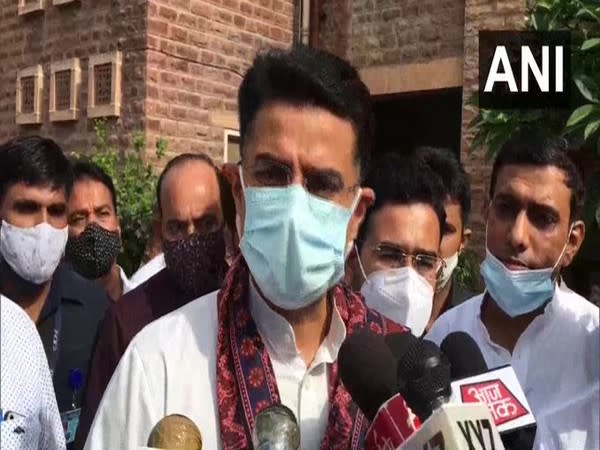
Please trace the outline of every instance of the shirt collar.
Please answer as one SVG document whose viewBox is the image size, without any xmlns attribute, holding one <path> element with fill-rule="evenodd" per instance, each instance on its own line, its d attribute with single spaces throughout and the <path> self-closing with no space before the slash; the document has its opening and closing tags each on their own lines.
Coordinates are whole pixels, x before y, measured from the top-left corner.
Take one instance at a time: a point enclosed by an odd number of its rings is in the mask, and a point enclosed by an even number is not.
<svg viewBox="0 0 600 450">
<path fill-rule="evenodd" d="M 299 356 L 293 329 L 287 320 L 270 308 L 258 291 L 251 280 L 249 284 L 249 295 L 250 311 L 259 332 L 269 352 L 279 359 L 291 359 Z M 330 328 L 328 333 L 318 350 L 313 361 L 313 366 L 322 363 L 332 363 L 336 360 L 340 348 L 346 336 L 346 327 L 335 304 L 332 311 Z"/>
<path fill-rule="evenodd" d="M 54 313 L 62 302 L 72 302 L 80 304 L 84 304 L 80 298 L 80 292 L 76 292 L 71 285 L 69 278 L 69 268 L 62 263 L 60 263 L 53 275 L 49 292 L 45 303 L 40 314 L 39 321 L 40 323 L 46 318 Z"/>
<path fill-rule="evenodd" d="M 125 273 L 121 266 L 117 265 L 118 269 L 119 269 L 120 277 L 122 284 L 122 288 L 123 294 L 133 289 L 134 286 L 128 278 Z"/>
<path fill-rule="evenodd" d="M 545 305 L 543 312 L 533 319 L 521 335 L 521 337 L 526 334 L 534 333 L 539 330 L 543 329 L 544 327 L 549 326 L 553 319 L 558 313 L 556 312 L 560 309 L 561 297 L 559 293 L 562 291 L 559 285 L 555 283 L 554 293 L 552 299 Z M 492 341 L 490 337 L 487 329 L 481 318 L 481 310 L 484 302 L 489 294 L 485 291 L 480 300 L 476 310 L 477 317 L 476 318 L 480 329 L 488 342 L 494 346 L 500 347 Z"/>
</svg>

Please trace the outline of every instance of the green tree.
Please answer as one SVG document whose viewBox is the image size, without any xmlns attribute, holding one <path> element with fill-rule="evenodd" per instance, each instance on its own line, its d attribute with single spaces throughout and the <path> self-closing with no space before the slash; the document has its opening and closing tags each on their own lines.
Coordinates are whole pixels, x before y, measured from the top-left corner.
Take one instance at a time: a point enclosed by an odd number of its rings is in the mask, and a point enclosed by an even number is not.
<svg viewBox="0 0 600 450">
<path fill-rule="evenodd" d="M 87 158 L 99 166 L 112 178 L 117 195 L 117 207 L 122 233 L 122 250 L 117 261 L 129 276 L 139 267 L 148 240 L 151 234 L 152 214 L 155 202 L 156 183 L 158 176 L 153 165 L 144 158 L 145 146 L 145 138 L 140 132 L 134 136 L 132 149 L 120 153 L 115 146 L 108 143 L 106 132 L 106 124 L 102 119 L 94 124 L 95 142 L 91 151 L 87 154 Z M 167 142 L 160 137 L 155 143 L 155 153 L 158 160 L 164 158 L 167 146 Z M 73 153 L 74 158 L 82 158 L 81 153 Z"/>
</svg>

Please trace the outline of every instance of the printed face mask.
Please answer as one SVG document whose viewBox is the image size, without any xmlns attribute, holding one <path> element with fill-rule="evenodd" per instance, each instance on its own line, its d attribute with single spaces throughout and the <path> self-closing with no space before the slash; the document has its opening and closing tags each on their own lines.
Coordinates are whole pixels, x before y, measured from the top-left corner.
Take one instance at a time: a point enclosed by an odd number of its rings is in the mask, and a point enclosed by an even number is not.
<svg viewBox="0 0 600 450">
<path fill-rule="evenodd" d="M 223 230 L 218 230 L 205 236 L 195 233 L 183 239 L 175 241 L 163 241 L 163 247 L 167 271 L 180 289 L 187 294 L 195 298 L 218 289 L 226 270 L 225 263 L 225 242 Z"/>
<path fill-rule="evenodd" d="M 22 228 L 14 226 L 3 220 L 0 230 L 0 253 L 7 264 L 13 269 L 15 273 L 28 282 L 38 285 L 42 284 L 50 280 L 63 255 L 68 237 L 68 227 L 57 229 L 45 222 L 29 228 Z"/>
<path fill-rule="evenodd" d="M 118 231 L 111 231 L 107 230 L 95 223 L 90 223 L 78 237 L 69 237 L 66 247 L 65 254 L 66 258 L 71 264 L 74 270 L 81 274 L 83 277 L 94 280 L 106 275 L 110 270 L 117 258 L 121 247 L 121 241 Z"/>
</svg>

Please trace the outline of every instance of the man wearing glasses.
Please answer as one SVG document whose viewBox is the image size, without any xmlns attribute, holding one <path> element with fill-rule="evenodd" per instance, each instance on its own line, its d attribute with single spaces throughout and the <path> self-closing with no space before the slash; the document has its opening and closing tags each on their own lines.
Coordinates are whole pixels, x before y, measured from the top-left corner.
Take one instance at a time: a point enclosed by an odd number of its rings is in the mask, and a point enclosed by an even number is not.
<svg viewBox="0 0 600 450">
<path fill-rule="evenodd" d="M 408 327 L 415 336 L 421 336 L 431 316 L 434 291 L 438 277 L 442 270 L 445 261 L 439 256 L 441 239 L 446 217 L 444 206 L 444 190 L 438 178 L 426 164 L 417 159 L 388 154 L 375 164 L 366 180 L 365 185 L 373 189 L 376 196 L 375 203 L 368 211 L 358 233 L 356 257 L 349 261 L 353 288 L 361 291 L 368 306 L 397 322 Z"/>
<path fill-rule="evenodd" d="M 250 449 L 256 415 L 267 406 L 280 403 L 292 410 L 299 424 L 302 449 L 362 449 L 368 424 L 341 382 L 337 368 L 337 355 L 345 336 L 364 326 L 379 334 L 406 330 L 366 307 L 358 295 L 339 283 L 344 274 L 345 260 L 368 206 L 373 202 L 373 190 L 359 187 L 371 146 L 373 123 L 369 92 L 351 65 L 331 55 L 302 47 L 286 51 L 272 51 L 258 56 L 243 79 L 239 92 L 241 164 L 227 167 L 237 211 L 241 255 L 234 260 L 220 290 L 198 299 L 146 327 L 132 340 L 107 388 L 86 443 L 86 450 L 133 448 L 144 446 L 153 427 L 164 415 L 176 413 L 189 417 L 201 429 L 203 446 L 210 449 Z"/>
</svg>

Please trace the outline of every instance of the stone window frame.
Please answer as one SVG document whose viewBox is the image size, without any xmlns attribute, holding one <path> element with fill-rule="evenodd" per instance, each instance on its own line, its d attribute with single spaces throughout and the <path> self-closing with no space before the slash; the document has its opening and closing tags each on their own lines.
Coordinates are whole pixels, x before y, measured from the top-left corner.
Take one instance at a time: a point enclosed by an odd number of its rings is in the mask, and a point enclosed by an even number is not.
<svg viewBox="0 0 600 450">
<path fill-rule="evenodd" d="M 20 16 L 29 14 L 34 12 L 43 11 L 45 8 L 45 0 L 35 0 L 35 2 L 27 3 L 27 0 L 18 0 L 18 15 Z"/>
<path fill-rule="evenodd" d="M 16 123 L 20 125 L 31 124 L 42 124 L 42 107 L 44 83 L 44 73 L 42 65 L 37 65 L 24 68 L 18 71 L 16 83 Z M 21 111 L 22 107 L 22 86 L 21 79 L 32 77 L 34 78 L 34 99 L 33 112 L 29 113 L 24 113 Z"/>
<path fill-rule="evenodd" d="M 64 4 L 73 3 L 80 0 L 52 0 L 53 7 L 54 6 L 62 5 Z"/>
<path fill-rule="evenodd" d="M 236 163 L 239 161 L 229 161 L 228 155 L 229 151 L 229 141 L 230 137 L 238 138 L 238 146 L 239 144 L 240 135 L 239 130 L 229 129 L 224 129 L 223 152 L 223 163 Z"/>
<path fill-rule="evenodd" d="M 115 51 L 107 53 L 93 55 L 89 57 L 88 70 L 88 93 L 87 118 L 113 117 L 120 117 L 122 85 L 122 51 Z M 108 64 L 112 64 L 111 99 L 110 104 L 100 105 L 95 106 L 95 66 Z"/>
<path fill-rule="evenodd" d="M 69 121 L 78 120 L 79 116 L 79 98 L 81 83 L 81 70 L 79 58 L 74 58 L 50 64 L 50 85 L 49 114 L 50 121 L 54 122 L 61 121 Z M 71 71 L 70 88 L 70 105 L 68 110 L 56 110 L 56 72 L 67 71 Z"/>
</svg>

